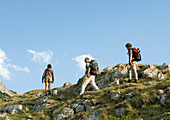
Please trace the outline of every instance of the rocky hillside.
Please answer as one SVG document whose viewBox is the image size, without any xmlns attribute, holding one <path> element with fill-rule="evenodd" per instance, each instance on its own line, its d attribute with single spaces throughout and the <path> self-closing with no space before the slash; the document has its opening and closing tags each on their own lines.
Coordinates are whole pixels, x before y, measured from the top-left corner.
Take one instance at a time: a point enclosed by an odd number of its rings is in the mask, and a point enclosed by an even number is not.
<svg viewBox="0 0 170 120">
<path fill-rule="evenodd" d="M 22 95 L 18 95 L 12 96 L 8 98 L 4 98 L 0 99 L 0 119 L 13 120 L 166 120 L 170 119 L 170 66 L 166 63 L 162 65 L 139 65 L 138 71 L 140 79 L 139 78 L 140 83 L 128 83 L 127 70 L 127 64 L 120 64 L 114 67 L 110 66 L 103 70 L 100 70 L 100 74 L 97 76 L 96 80 L 97 84 L 101 90 L 97 91 L 93 91 L 92 86 L 88 86 L 84 95 L 83 96 L 79 96 L 80 89 L 83 78 L 79 79 L 78 83 L 74 85 L 65 86 L 60 88 L 53 88 L 53 95 L 49 96 L 44 96 L 44 90 L 34 90 L 26 93 Z"/>
<path fill-rule="evenodd" d="M 0 98 L 10 97 L 15 95 L 18 94 L 14 92 L 9 90 L 3 85 L 1 81 L 0 82 Z"/>
</svg>

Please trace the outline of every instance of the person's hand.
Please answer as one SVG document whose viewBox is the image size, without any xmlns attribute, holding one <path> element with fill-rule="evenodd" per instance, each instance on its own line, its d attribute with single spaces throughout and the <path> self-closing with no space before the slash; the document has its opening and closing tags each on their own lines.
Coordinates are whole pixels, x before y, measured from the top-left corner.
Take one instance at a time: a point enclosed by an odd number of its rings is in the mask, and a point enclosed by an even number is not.
<svg viewBox="0 0 170 120">
<path fill-rule="evenodd" d="M 90 77 L 88 73 L 87 76 L 88 79 Z"/>
<path fill-rule="evenodd" d="M 133 64 L 134 63 L 130 62 L 130 65 L 133 66 Z"/>
</svg>

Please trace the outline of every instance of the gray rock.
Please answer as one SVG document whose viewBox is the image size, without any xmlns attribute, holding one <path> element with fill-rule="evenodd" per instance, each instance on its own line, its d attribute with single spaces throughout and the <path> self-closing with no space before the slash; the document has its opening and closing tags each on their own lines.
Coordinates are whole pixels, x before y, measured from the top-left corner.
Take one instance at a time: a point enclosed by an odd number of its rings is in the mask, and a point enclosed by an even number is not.
<svg viewBox="0 0 170 120">
<path fill-rule="evenodd" d="M 56 120 L 71 120 L 74 113 L 73 109 L 66 107 L 56 116 Z"/>
<path fill-rule="evenodd" d="M 60 95 L 58 98 L 58 99 L 63 100 L 64 99 L 64 95 Z"/>
<path fill-rule="evenodd" d="M 92 102 L 89 100 L 85 100 L 83 103 L 85 107 L 86 112 L 88 112 L 92 110 L 93 109 L 92 106 Z"/>
<path fill-rule="evenodd" d="M 9 117 L 10 116 L 6 116 L 5 115 L 4 120 L 10 120 Z"/>
<path fill-rule="evenodd" d="M 93 112 L 90 116 L 89 114 L 88 120 L 100 120 L 101 117 L 99 112 L 97 111 Z"/>
<path fill-rule="evenodd" d="M 111 96 L 111 100 L 116 100 L 121 96 L 119 94 L 121 93 L 118 91 L 116 92 L 114 92 Z"/>
<path fill-rule="evenodd" d="M 108 86 L 110 87 L 114 85 L 118 85 L 119 83 L 119 79 L 115 79 L 114 82 L 110 83 Z"/>
<path fill-rule="evenodd" d="M 170 65 L 167 64 L 169 63 L 164 63 L 160 68 L 164 71 L 162 72 L 166 72 L 170 71 Z"/>
<path fill-rule="evenodd" d="M 152 69 L 151 70 L 155 69 L 154 65 L 150 64 L 148 65 L 148 69 Z"/>
<path fill-rule="evenodd" d="M 157 76 L 159 80 L 161 80 L 165 79 L 165 76 L 163 74 L 159 73 L 158 72 L 158 76 Z"/>
<path fill-rule="evenodd" d="M 76 109 L 79 105 L 80 104 L 75 103 L 72 105 L 72 109 Z"/>
<path fill-rule="evenodd" d="M 152 65 L 148 65 L 148 69 L 147 69 L 142 72 L 142 76 L 146 78 L 153 79 L 153 78 L 157 78 L 158 76 L 159 71 L 153 66 Z"/>
<path fill-rule="evenodd" d="M 166 106 L 165 102 L 166 98 L 166 93 L 165 95 L 161 95 L 160 102 L 160 103 L 162 106 Z"/>
<path fill-rule="evenodd" d="M 20 111 L 28 109 L 22 105 L 14 105 L 12 106 L 8 106 L 2 109 L 0 109 L 0 112 L 7 112 L 11 114 L 16 114 Z"/>
<path fill-rule="evenodd" d="M 43 97 L 42 97 L 36 100 L 36 104 L 33 106 L 33 110 L 38 111 L 42 110 L 46 108 L 50 105 L 48 100 L 52 97 L 50 96 L 45 96 Z"/>
<path fill-rule="evenodd" d="M 79 105 L 75 110 L 76 114 L 77 113 L 84 111 L 85 111 L 85 109 L 84 105 Z"/>
<path fill-rule="evenodd" d="M 129 94 L 125 94 L 125 98 L 128 99 L 132 98 L 133 97 L 131 93 L 127 93 Z"/>
<path fill-rule="evenodd" d="M 0 92 L 4 94 L 4 96 L 13 96 L 17 94 L 9 90 L 3 85 L 1 81 L 0 82 Z"/>
<path fill-rule="evenodd" d="M 0 114 L 0 118 L 5 118 L 3 117 L 7 116 L 7 113 L 2 113 L 4 114 Z"/>
<path fill-rule="evenodd" d="M 38 111 L 40 111 L 46 108 L 51 104 L 48 103 L 38 103 L 34 105 L 33 110 Z"/>
<path fill-rule="evenodd" d="M 123 116 L 125 112 L 125 108 L 123 107 L 119 108 L 117 108 L 116 111 L 117 114 Z"/>
<path fill-rule="evenodd" d="M 75 86 L 73 85 L 71 86 L 70 86 L 63 88 L 59 89 L 58 92 L 63 92 Z"/>
<path fill-rule="evenodd" d="M 53 96 L 57 96 L 58 91 L 56 90 L 53 91 Z"/>
</svg>

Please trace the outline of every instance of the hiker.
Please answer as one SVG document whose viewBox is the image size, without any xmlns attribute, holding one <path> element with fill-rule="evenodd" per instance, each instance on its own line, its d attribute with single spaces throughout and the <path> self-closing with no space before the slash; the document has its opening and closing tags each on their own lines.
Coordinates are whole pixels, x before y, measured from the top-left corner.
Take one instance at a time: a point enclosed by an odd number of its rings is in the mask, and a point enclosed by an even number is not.
<svg viewBox="0 0 170 120">
<path fill-rule="evenodd" d="M 98 72 L 99 66 L 98 68 L 98 64 L 96 60 L 93 60 L 89 61 L 91 60 L 87 57 L 86 59 L 85 57 L 86 66 L 86 70 L 84 79 L 82 85 L 81 89 L 80 96 L 84 94 L 86 86 L 90 83 L 93 87 L 95 90 L 100 90 L 97 86 L 95 82 L 95 78 Z"/>
<path fill-rule="evenodd" d="M 128 51 L 129 61 L 129 66 L 128 70 L 129 78 L 128 82 L 130 82 L 131 84 L 132 80 L 132 72 L 134 72 L 135 78 L 135 82 L 138 83 L 139 82 L 138 79 L 138 75 L 137 71 L 138 65 L 138 61 L 142 61 L 141 60 L 140 50 L 136 48 L 132 48 L 132 44 L 130 43 L 128 43 L 124 46 L 126 47 Z"/>
<path fill-rule="evenodd" d="M 45 82 L 45 95 L 47 96 L 47 88 L 48 86 L 49 94 L 50 96 L 51 94 L 51 90 L 50 92 L 51 88 L 51 83 L 54 83 L 54 73 L 52 69 L 52 65 L 50 64 L 47 65 L 47 70 L 46 68 L 42 77 L 42 83 Z M 45 81 L 44 80 L 45 78 Z"/>
</svg>

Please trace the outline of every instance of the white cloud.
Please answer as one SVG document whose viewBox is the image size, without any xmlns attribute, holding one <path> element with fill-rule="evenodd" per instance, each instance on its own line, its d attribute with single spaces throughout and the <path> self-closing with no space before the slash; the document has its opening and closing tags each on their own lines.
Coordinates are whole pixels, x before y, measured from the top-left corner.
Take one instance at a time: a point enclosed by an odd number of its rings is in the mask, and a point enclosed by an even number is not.
<svg viewBox="0 0 170 120">
<path fill-rule="evenodd" d="M 10 64 L 8 63 L 7 65 L 8 59 L 6 53 L 2 50 L 0 48 L 0 77 L 1 75 L 4 79 L 9 80 L 11 79 L 11 73 L 9 69 L 7 68 L 12 68 L 17 71 L 20 71 L 29 72 L 29 69 L 26 67 L 23 68 L 19 66 Z"/>
<path fill-rule="evenodd" d="M 29 50 L 31 49 L 27 50 L 27 52 L 28 52 L 32 54 L 33 54 L 33 56 L 32 60 L 37 63 L 46 63 L 50 62 L 51 58 L 52 58 L 53 52 L 49 50 L 46 52 L 37 52 L 33 50 Z"/>
<path fill-rule="evenodd" d="M 24 66 L 26 67 L 16 66 L 18 65 L 7 64 L 6 67 L 8 67 L 12 68 L 17 71 L 29 72 L 31 71 L 27 68 L 29 67 Z"/>
<path fill-rule="evenodd" d="M 78 67 L 82 70 L 86 69 L 85 68 L 85 64 L 86 65 L 84 60 L 87 56 L 90 60 L 95 59 L 89 54 L 87 55 L 81 55 L 71 59 L 77 62 L 77 67 Z"/>
</svg>

